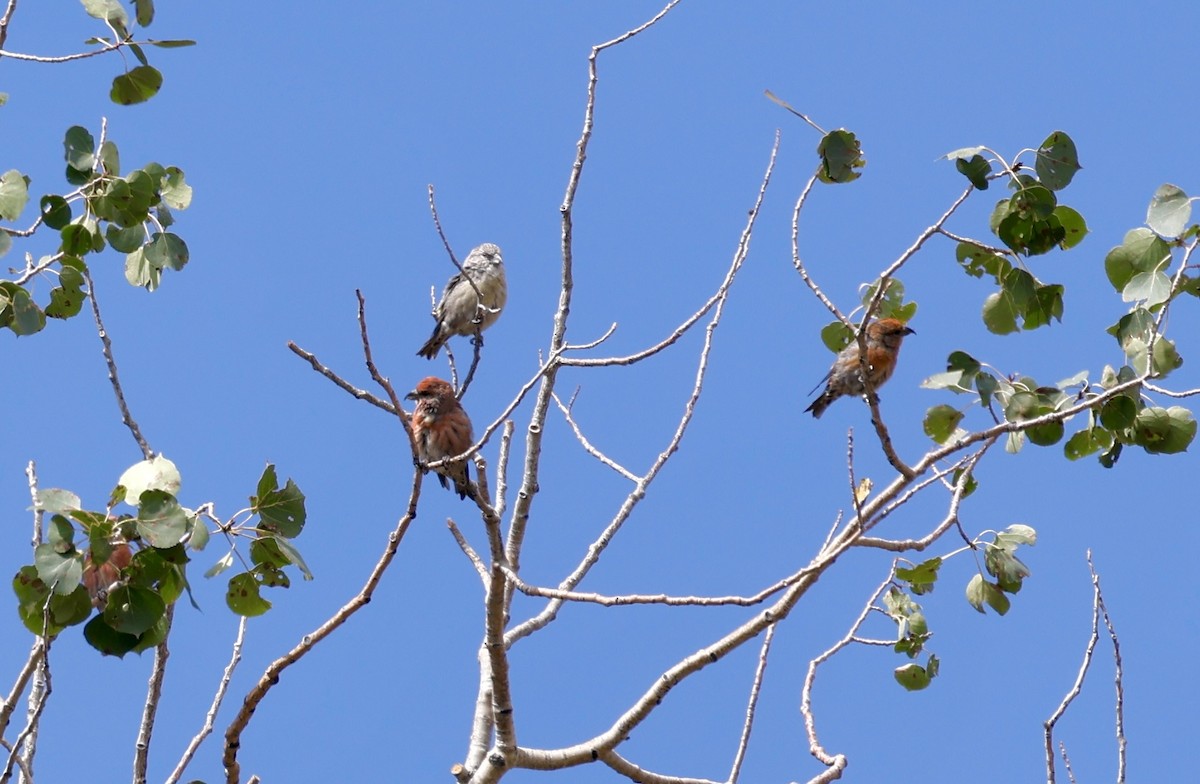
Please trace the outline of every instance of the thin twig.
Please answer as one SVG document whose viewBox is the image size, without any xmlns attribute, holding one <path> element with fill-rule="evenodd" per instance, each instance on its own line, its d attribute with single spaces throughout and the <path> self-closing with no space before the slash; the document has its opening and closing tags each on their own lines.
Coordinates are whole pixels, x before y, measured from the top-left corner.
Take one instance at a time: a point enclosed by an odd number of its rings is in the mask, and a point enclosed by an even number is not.
<svg viewBox="0 0 1200 784">
<path fill-rule="evenodd" d="M 103 323 L 92 277 L 88 269 L 85 265 L 82 269 L 82 274 L 88 285 L 88 295 L 91 302 L 94 319 L 100 339 L 109 374 L 109 379 L 114 391 L 121 414 L 123 422 L 130 431 L 142 452 L 144 459 L 150 459 L 154 454 L 143 436 L 127 405 L 119 379 L 117 367 L 112 350 L 112 344 Z"/>
<path fill-rule="evenodd" d="M 1120 649 L 1120 642 L 1103 598 L 1099 577 L 1094 568 L 1089 550 L 1087 554 L 1088 565 L 1092 578 L 1098 606 L 1113 645 L 1115 702 L 1115 735 L 1117 742 L 1118 759 L 1117 784 L 1124 784 L 1126 777 L 1126 761 L 1127 741 L 1124 728 L 1123 662 Z"/>
<path fill-rule="evenodd" d="M 551 396 L 575 434 L 576 438 L 587 452 L 599 461 L 630 481 L 636 483 L 639 478 L 603 453 L 588 440 L 573 416 L 570 407 L 564 404 L 555 393 Z"/>
<path fill-rule="evenodd" d="M 242 616 L 239 620 L 238 631 L 232 646 L 230 659 L 225 668 L 202 727 L 189 743 L 172 773 L 164 784 L 176 784 L 204 740 L 211 734 L 215 724 L 216 717 L 229 686 L 234 672 L 241 659 L 241 654 L 249 618 Z"/>
<path fill-rule="evenodd" d="M 464 397 L 474 377 L 481 359 L 481 354 L 483 345 L 482 322 L 476 324 L 475 331 L 471 341 L 473 349 L 473 356 L 471 364 L 461 386 L 457 388 L 456 397 L 460 400 Z"/>
<path fill-rule="evenodd" d="M 1054 760 L 1053 731 L 1056 724 L 1076 697 L 1081 693 L 1083 683 L 1090 666 L 1093 653 L 1099 638 L 1100 596 L 1098 579 L 1093 570 L 1093 597 L 1092 628 L 1081 665 L 1071 688 L 1056 709 L 1044 723 L 1044 745 L 1048 784 L 1052 784 L 1056 781 Z M 1087 556 L 1090 565 L 1091 552 L 1089 548 Z"/>
<path fill-rule="evenodd" d="M 288 341 L 287 346 L 292 352 L 309 362 L 313 369 L 327 378 L 340 388 L 349 393 L 357 399 L 363 400 L 391 414 L 396 414 L 394 407 L 386 401 L 365 390 L 355 387 L 319 361 L 314 354 L 300 347 L 292 341 Z"/>
<path fill-rule="evenodd" d="M 447 526 L 451 534 L 464 554 L 472 564 L 481 578 L 485 590 L 488 588 L 487 581 L 488 571 L 487 567 L 476 551 L 469 543 L 456 524 L 451 518 L 447 518 Z"/>
<path fill-rule="evenodd" d="M 811 571 L 811 567 L 806 567 L 782 579 L 753 595 L 745 596 L 675 596 L 664 594 L 634 594 L 608 595 L 531 585 L 522 580 L 510 569 L 505 570 L 509 580 L 517 590 L 529 596 L 553 599 L 559 602 L 589 603 L 607 607 L 641 605 L 686 606 L 706 607 L 723 606 L 756 606 L 798 581 Z"/>
<path fill-rule="evenodd" d="M 597 758 L 615 772 L 638 784 L 721 784 L 712 780 L 659 774 L 648 770 L 628 760 L 613 750 L 604 750 L 597 753 Z"/>
<path fill-rule="evenodd" d="M 729 778 L 727 784 L 737 784 L 751 734 L 756 708 L 771 645 L 777 626 L 772 624 L 767 629 L 763 639 L 755 672 L 751 687 L 743 728 L 736 751 Z"/>
</svg>

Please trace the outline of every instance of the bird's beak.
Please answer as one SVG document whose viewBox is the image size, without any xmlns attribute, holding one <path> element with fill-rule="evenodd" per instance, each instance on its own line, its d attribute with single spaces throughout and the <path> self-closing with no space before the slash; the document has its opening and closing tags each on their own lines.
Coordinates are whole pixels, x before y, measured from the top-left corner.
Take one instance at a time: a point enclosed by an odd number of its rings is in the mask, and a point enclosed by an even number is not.
<svg viewBox="0 0 1200 784">
<path fill-rule="evenodd" d="M 916 334 L 916 331 L 910 327 L 906 326 L 904 332 L 905 335 Z"/>
<path fill-rule="evenodd" d="M 410 391 L 404 396 L 406 400 L 413 400 L 415 401 L 418 397 L 416 391 Z"/>
</svg>

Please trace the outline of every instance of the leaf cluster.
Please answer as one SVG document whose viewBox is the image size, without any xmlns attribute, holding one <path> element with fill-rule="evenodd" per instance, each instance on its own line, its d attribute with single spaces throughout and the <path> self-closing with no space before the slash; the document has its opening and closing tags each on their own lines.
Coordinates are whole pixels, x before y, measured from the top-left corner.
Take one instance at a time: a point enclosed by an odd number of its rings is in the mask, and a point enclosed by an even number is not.
<svg viewBox="0 0 1200 784">
<path fill-rule="evenodd" d="M 123 473 L 103 512 L 85 510 L 78 495 L 58 488 L 38 491 L 37 510 L 50 514 L 45 540 L 35 548 L 34 563 L 21 567 L 12 581 L 20 619 L 32 633 L 52 637 L 69 627 L 83 623 L 84 640 L 103 654 L 120 656 L 149 649 L 165 639 L 171 619 L 167 609 L 186 591 L 190 592 L 186 571 L 190 552 L 203 550 L 211 537 L 201 514 L 178 503 L 181 476 L 172 462 L 160 456 L 137 463 Z M 239 615 L 260 615 L 272 606 L 260 594 L 260 586 L 289 586 L 290 582 L 282 567 L 296 564 L 308 580 L 312 576 L 292 541 L 302 531 L 305 521 L 304 496 L 291 480 L 280 490 L 273 465 L 265 467 L 247 515 L 258 518 L 257 525 L 222 525 L 218 529 L 230 536 L 245 535 L 251 539 L 249 566 L 229 581 L 226 604 Z M 136 508 L 136 514 L 115 513 L 116 506 L 124 501 Z M 207 576 L 223 571 L 230 552 Z"/>
<path fill-rule="evenodd" d="M 1014 524 L 1000 532 L 994 532 L 991 541 L 975 541 L 962 550 L 983 550 L 985 567 L 990 580 L 978 571 L 969 581 L 966 588 L 966 597 L 969 604 L 982 614 L 986 605 L 1002 616 L 1011 608 L 1007 594 L 1015 594 L 1020 591 L 1024 578 L 1030 576 L 1030 569 L 1015 555 L 1019 545 L 1036 545 L 1036 531 L 1027 525 Z M 923 608 L 913 597 L 930 594 L 934 590 L 941 568 L 949 556 L 937 556 L 909 566 L 896 565 L 893 570 L 894 583 L 882 598 L 882 610 L 897 624 L 897 638 L 892 650 L 914 660 L 924 652 L 932 636 Z M 937 675 L 940 662 L 936 654 L 929 654 L 924 665 L 912 661 L 894 669 L 893 676 L 908 691 L 925 689 Z"/>
<path fill-rule="evenodd" d="M 80 126 L 72 126 L 64 136 L 65 177 L 77 189 L 64 195 L 52 194 L 41 196 L 39 224 L 59 233 L 60 244 L 55 254 L 39 259 L 36 269 L 46 275 L 58 274 L 46 305 L 38 305 L 26 284 L 11 280 L 0 281 L 0 325 L 21 336 L 36 333 L 45 327 L 47 318 L 67 319 L 80 313 L 87 293 L 85 289 L 86 257 L 110 247 L 126 254 L 125 275 L 129 283 L 153 291 L 160 285 L 164 269 L 182 270 L 190 258 L 185 240 L 167 229 L 175 223 L 172 211 L 185 209 L 191 204 L 192 190 L 180 168 L 151 163 L 122 175 L 118 146 L 110 139 L 97 146 L 91 132 Z M 0 176 L 0 219 L 15 220 L 29 200 L 29 178 L 14 170 Z M 0 255 L 12 245 L 9 234 L 0 229 Z"/>
</svg>

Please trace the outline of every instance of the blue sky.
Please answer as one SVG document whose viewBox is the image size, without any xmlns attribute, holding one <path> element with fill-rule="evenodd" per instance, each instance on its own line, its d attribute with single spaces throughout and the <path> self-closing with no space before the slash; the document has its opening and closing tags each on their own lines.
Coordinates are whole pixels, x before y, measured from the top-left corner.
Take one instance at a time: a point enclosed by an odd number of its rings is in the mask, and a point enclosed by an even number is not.
<svg viewBox="0 0 1200 784">
<path fill-rule="evenodd" d="M 602 355 L 625 353 L 661 340 L 721 282 L 780 128 L 779 164 L 716 342 L 697 417 L 674 458 L 581 589 L 605 593 L 750 594 L 808 562 L 846 498 L 845 431 L 857 434 L 857 473 L 884 485 L 893 474 L 870 438 L 865 406 L 842 400 L 818 422 L 801 413 L 831 358 L 817 335 L 830 318 L 790 265 L 791 207 L 814 166 L 818 134 L 762 96 L 768 88 L 827 128 L 847 127 L 861 139 L 869 165 L 855 184 L 818 187 L 801 216 L 800 250 L 823 289 L 843 307 L 959 195 L 965 181 L 940 154 L 981 143 L 1010 156 L 1060 128 L 1074 136 L 1084 168 L 1060 198 L 1085 216 L 1092 232 L 1078 249 L 1032 259 L 1035 275 L 1067 286 L 1064 323 L 1004 338 L 987 333 L 978 314 L 990 284 L 961 274 L 950 241 L 935 238 L 899 275 L 920 307 L 898 371 L 881 397 L 898 451 L 913 460 L 931 446 L 920 423 L 928 406 L 967 402 L 918 386 L 956 349 L 1047 384 L 1122 360 L 1106 329 L 1127 309 L 1103 276 L 1103 255 L 1143 219 L 1153 190 L 1165 181 L 1199 192 L 1192 47 L 1199 11 L 1185 2 L 1103 8 L 1019 2 L 967 10 L 960 4 L 739 4 L 685 0 L 653 30 L 601 56 L 595 133 L 575 208 L 575 297 L 567 339 L 586 343 L 618 324 Z M 365 292 L 376 360 L 401 391 L 446 365 L 413 356 L 429 331 L 428 292 L 452 272 L 428 215 L 426 185 L 435 185 L 442 222 L 459 256 L 485 240 L 502 246 L 511 293 L 465 405 L 481 430 L 536 370 L 559 295 L 559 208 L 582 124 L 589 48 L 652 17 L 659 4 L 298 4 L 219 11 L 198 4 L 161 3 L 149 36 L 197 39 L 198 47 L 149 53 L 166 78 L 161 94 L 143 107 L 117 108 L 106 99 L 116 56 L 56 66 L 0 61 L 0 167 L 30 174 L 33 194 L 62 192 L 62 132 L 106 117 L 127 166 L 153 160 L 182 167 L 195 190 L 194 206 L 177 217 L 192 260 L 151 295 L 126 285 L 118 253 L 91 264 L 131 408 L 151 444 L 180 466 L 186 506 L 212 501 L 225 516 L 241 508 L 268 460 L 307 493 L 309 523 L 298 543 L 317 579 L 270 595 L 275 609 L 253 622 L 218 733 L 263 668 L 357 592 L 405 505 L 411 459 L 400 426 L 321 379 L 284 347 L 292 339 L 361 386 L 369 385 L 358 342 L 354 289 Z M 1039 544 L 1021 556 L 1034 572 L 1005 618 L 977 615 L 962 598 L 973 562 L 955 557 L 925 605 L 943 670 L 927 692 L 905 694 L 890 678 L 902 658 L 882 649 L 852 649 L 823 669 L 813 698 L 825 748 L 851 757 L 847 780 L 1009 781 L 1043 776 L 1041 725 L 1073 682 L 1090 628 L 1091 588 L 1083 553 L 1091 548 L 1122 643 L 1131 779 L 1170 780 L 1200 764 L 1184 714 L 1196 701 L 1195 527 L 1182 495 L 1196 459 L 1127 451 L 1114 471 L 1029 446 L 1019 455 L 987 454 L 962 519 L 972 533 L 1020 522 L 1037 528 Z M 243 741 L 242 769 L 271 781 L 424 781 L 443 776 L 466 752 L 483 607 L 479 581 L 444 527 L 451 515 L 480 549 L 483 528 L 466 503 L 426 482 L 420 512 L 372 603 L 286 675 L 259 709 Z M 87 313 L 27 339 L 0 334 L 7 383 L 0 488 L 8 569 L 29 562 L 25 461 L 36 460 L 43 487 L 69 487 L 97 507 L 139 453 L 120 421 Z M 672 663 L 720 637 L 754 610 L 574 607 L 511 653 L 519 742 L 542 748 L 579 742 L 604 730 Z M 54 694 L 44 719 L 38 768 L 43 780 L 121 780 L 128 770 L 150 658 L 102 659 L 71 629 L 54 647 Z M 821 769 L 808 755 L 797 705 L 806 662 L 842 635 L 890 564 L 875 551 L 851 553 L 820 581 L 777 634 L 742 781 L 805 781 Z M 636 368 L 563 372 L 559 382 L 589 438 L 633 470 L 642 471 L 667 444 L 692 384 L 700 335 Z M 627 756 L 654 771 L 722 780 L 729 772 L 758 648 L 752 645 L 685 682 L 631 739 Z M 629 491 L 629 484 L 582 452 L 562 418 L 552 414 L 523 564 L 525 580 L 551 586 L 573 567 Z M 215 540 L 189 573 L 201 612 L 180 606 L 149 778 L 163 780 L 202 721 L 237 625 L 223 603 L 224 583 L 200 575 L 223 551 Z M 1111 654 L 1103 638 L 1087 688 L 1059 728 L 1080 781 L 1107 779 L 1115 772 Z M 61 55 L 100 32 L 75 2 L 19 6 L 7 49 Z M 1180 302 L 1169 323 L 1186 364 L 1168 380 L 1177 390 L 1197 387 L 1194 302 Z M 944 515 L 944 494 L 931 493 L 887 521 L 888 536 L 920 535 Z M 984 240 L 995 191 L 974 194 L 949 227 Z M 10 614 L 0 672 L 15 673 L 29 648 L 27 634 Z M 188 775 L 218 781 L 220 743 L 210 738 Z M 53 252 L 54 237 L 37 235 L 3 260 Z M 621 780 L 592 765 L 563 775 L 577 783 Z M 540 602 L 518 598 L 514 619 L 537 612 Z M 519 437 L 529 418 L 528 401 L 514 415 Z M 547 778 L 517 771 L 506 782 Z M 931 555 L 958 547 L 949 536 Z"/>
</svg>

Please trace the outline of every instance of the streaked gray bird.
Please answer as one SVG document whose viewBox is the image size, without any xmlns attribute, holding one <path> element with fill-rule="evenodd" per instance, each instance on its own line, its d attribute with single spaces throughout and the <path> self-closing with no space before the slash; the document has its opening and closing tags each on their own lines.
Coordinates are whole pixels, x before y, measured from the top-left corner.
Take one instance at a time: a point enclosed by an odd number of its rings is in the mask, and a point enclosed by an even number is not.
<svg viewBox="0 0 1200 784">
<path fill-rule="evenodd" d="M 500 248 L 493 243 L 484 243 L 473 249 L 462 265 L 463 271 L 452 276 L 447 283 L 440 301 L 432 312 L 437 322 L 431 336 L 418 352 L 418 356 L 433 359 L 452 335 L 469 336 L 474 334 L 477 328 L 481 331 L 490 327 L 498 318 L 507 298 L 506 280 Z"/>
</svg>

